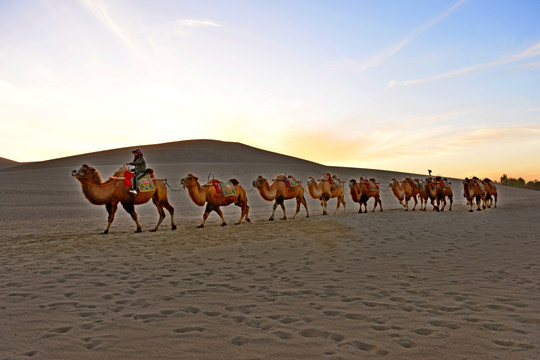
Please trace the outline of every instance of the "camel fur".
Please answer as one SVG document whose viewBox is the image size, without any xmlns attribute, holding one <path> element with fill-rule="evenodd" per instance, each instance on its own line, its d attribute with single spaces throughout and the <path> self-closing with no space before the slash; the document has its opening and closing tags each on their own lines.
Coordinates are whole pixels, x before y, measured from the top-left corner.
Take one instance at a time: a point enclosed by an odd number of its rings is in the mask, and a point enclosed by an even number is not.
<svg viewBox="0 0 540 360">
<path fill-rule="evenodd" d="M 359 203 L 359 213 L 367 213 L 367 203 L 369 199 L 373 197 L 375 201 L 374 206 L 372 212 L 374 212 L 378 204 L 380 207 L 380 211 L 383 211 L 382 204 L 380 197 L 380 189 L 372 190 L 369 182 L 376 184 L 376 180 L 372 177 L 369 181 L 361 176 L 358 183 L 354 178 L 349 181 L 350 194 L 353 201 Z M 362 211 L 362 204 L 364 207 L 364 211 Z"/>
<path fill-rule="evenodd" d="M 311 197 L 316 200 L 320 200 L 323 215 L 328 215 L 328 199 L 337 198 L 337 206 L 334 214 L 336 214 L 342 203 L 344 211 L 345 213 L 346 205 L 343 186 L 337 186 L 333 183 L 340 181 L 337 177 L 329 172 L 325 172 L 322 178 L 318 181 L 310 175 L 308 178 L 308 192 Z"/>
<path fill-rule="evenodd" d="M 490 208 L 493 204 L 495 209 L 497 206 L 498 191 L 496 186 L 493 182 L 493 181 L 488 178 L 484 178 L 482 181 L 485 187 L 486 191 L 486 195 L 485 202 L 487 207 Z"/>
<path fill-rule="evenodd" d="M 161 179 L 153 179 L 154 187 L 154 191 L 144 192 L 138 192 L 136 196 L 131 195 L 129 191 L 132 187 L 124 185 L 124 179 L 118 179 L 118 177 L 122 177 L 127 168 L 122 168 L 115 172 L 114 176 L 103 182 L 99 173 L 96 169 L 89 165 L 83 164 L 80 169 L 72 171 L 72 176 L 76 178 L 80 183 L 84 195 L 89 202 L 95 205 L 105 205 L 108 213 L 108 224 L 103 234 L 109 233 L 110 228 L 115 216 L 119 202 L 128 213 L 129 213 L 136 224 L 136 232 L 142 231 L 134 205 L 146 204 L 151 198 L 158 211 L 159 217 L 157 225 L 152 231 L 156 231 L 165 217 L 164 207 L 170 213 L 172 230 L 176 230 L 176 225 L 174 221 L 174 208 L 169 204 L 167 196 L 167 190 L 165 180 Z M 153 173 L 152 169 L 148 169 L 149 173 Z"/>
<path fill-rule="evenodd" d="M 433 210 L 438 212 L 445 209 L 446 203 L 444 193 L 444 186 L 440 177 L 433 178 L 431 177 L 426 178 L 424 188 L 427 195 L 433 208 Z M 443 205 L 442 208 L 440 207 L 442 202 Z"/>
<path fill-rule="evenodd" d="M 476 200 L 477 207 L 477 211 L 482 211 L 481 207 L 486 210 L 486 195 L 487 193 L 485 188 L 486 187 L 482 188 L 480 179 L 476 177 L 470 178 L 472 179 L 466 178 L 463 180 L 464 196 L 467 201 L 467 205 L 470 205 L 470 208 L 469 212 L 473 212 L 472 208 L 473 206 L 473 201 Z"/>
<path fill-rule="evenodd" d="M 401 205 L 405 208 L 405 212 L 409 210 L 408 204 L 410 199 L 414 199 L 414 205 L 411 211 L 415 211 L 416 207 L 418 203 L 417 197 L 421 191 L 421 187 L 418 180 L 414 180 L 410 177 L 406 176 L 401 182 L 394 178 L 393 177 L 392 181 L 389 186 Z M 422 210 L 423 206 L 423 200 L 424 199 L 420 198 L 421 203 L 420 210 Z"/>
<path fill-rule="evenodd" d="M 291 187 L 286 185 L 289 178 L 296 180 L 293 176 L 289 175 L 288 177 L 282 174 L 278 174 L 270 185 L 268 180 L 261 175 L 258 176 L 256 180 L 253 181 L 253 185 L 259 192 L 262 198 L 267 201 L 274 201 L 272 213 L 269 220 L 273 222 L 275 211 L 278 205 L 283 209 L 283 216 L 282 220 L 287 220 L 285 205 L 285 200 L 292 199 L 296 199 L 296 211 L 292 219 L 294 219 L 299 212 L 301 204 L 303 205 L 306 211 L 306 217 L 309 217 L 309 213 L 306 200 L 304 195 L 305 191 L 304 187 L 299 182 L 297 186 Z"/>
<path fill-rule="evenodd" d="M 233 185 L 236 191 L 236 195 L 225 196 L 220 192 L 217 191 L 211 180 L 208 181 L 205 185 L 201 186 L 196 176 L 190 173 L 180 182 L 188 191 L 190 197 L 195 204 L 199 206 L 206 206 L 203 216 L 203 221 L 197 228 L 204 228 L 207 219 L 210 213 L 214 211 L 219 215 L 222 221 L 221 226 L 226 226 L 227 224 L 224 218 L 222 210 L 219 208 L 222 206 L 226 206 L 233 204 L 241 208 L 241 214 L 239 219 L 236 223 L 237 225 L 241 223 L 244 217 L 248 223 L 251 221 L 248 216 L 249 212 L 249 207 L 247 203 L 247 195 L 245 189 L 239 184 L 238 180 L 234 179 L 229 180 Z"/>
</svg>

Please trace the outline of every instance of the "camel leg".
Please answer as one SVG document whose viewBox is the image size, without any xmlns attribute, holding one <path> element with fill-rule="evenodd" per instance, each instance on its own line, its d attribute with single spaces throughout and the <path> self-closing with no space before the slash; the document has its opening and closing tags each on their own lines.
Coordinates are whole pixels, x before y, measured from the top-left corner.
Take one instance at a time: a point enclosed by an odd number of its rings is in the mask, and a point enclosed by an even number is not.
<svg viewBox="0 0 540 360">
<path fill-rule="evenodd" d="M 442 201 L 443 204 L 441 209 L 440 210 L 440 211 L 444 211 L 445 208 L 447 203 L 446 202 L 446 197 L 443 197 L 442 200 L 439 200 L 439 204 Z"/>
<path fill-rule="evenodd" d="M 247 222 L 250 222 L 250 220 L 248 217 L 249 207 L 246 202 L 242 202 L 240 203 L 235 203 L 235 205 L 241 208 L 241 214 L 239 220 L 234 224 L 239 225 L 244 217 L 245 216 Z"/>
<path fill-rule="evenodd" d="M 284 203 L 284 199 L 283 197 L 279 197 L 277 200 L 281 207 L 283 212 L 283 216 L 281 220 L 285 220 L 287 219 L 286 214 L 286 209 Z M 299 206 L 297 206 L 298 208 L 299 210 Z"/>
<path fill-rule="evenodd" d="M 118 203 L 108 203 L 107 202 L 106 207 L 108 214 L 108 223 L 107 227 L 104 231 L 103 234 L 108 234 L 110 229 L 110 227 L 113 221 L 115 216 L 115 212 L 117 211 Z"/>
<path fill-rule="evenodd" d="M 380 209 L 380 212 L 383 212 L 382 202 L 380 198 L 376 199 L 378 200 Z"/>
<path fill-rule="evenodd" d="M 278 205 L 277 201 L 275 201 L 274 205 L 273 203 L 273 208 L 271 216 L 269 219 L 269 221 L 273 221 L 274 219 L 274 217 L 275 211 Z"/>
<path fill-rule="evenodd" d="M 449 207 L 449 211 L 452 211 L 453 197 L 454 196 L 450 196 L 449 199 L 450 204 Z"/>
<path fill-rule="evenodd" d="M 207 203 L 207 205 L 205 209 L 205 211 L 203 215 L 203 222 L 197 227 L 200 228 L 204 228 L 205 226 L 206 221 L 209 215 L 214 209 L 213 205 L 209 203 Z"/>
<path fill-rule="evenodd" d="M 494 195 L 495 200 L 494 207 L 495 208 L 497 208 L 497 196 L 499 195 Z"/>
<path fill-rule="evenodd" d="M 300 211 L 301 202 L 301 198 L 297 197 L 296 200 L 296 210 L 294 216 L 293 215 L 292 219 L 295 219 L 297 215 Z"/>
<path fill-rule="evenodd" d="M 404 199 L 404 204 L 403 206 L 405 207 L 405 211 L 408 211 L 409 209 L 408 202 L 409 204 L 410 197 L 406 196 Z"/>
<path fill-rule="evenodd" d="M 138 221 L 138 217 L 136 212 L 135 210 L 135 206 L 133 202 L 125 202 L 123 203 L 122 204 L 123 208 L 129 213 L 136 224 L 136 231 L 134 232 L 138 233 L 142 232 L 142 230 L 141 226 Z"/>
<path fill-rule="evenodd" d="M 172 230 L 176 230 L 177 227 L 174 220 L 174 208 L 166 201 L 164 204 L 164 206 L 168 211 L 170 213 L 171 221 L 171 228 Z"/>
<path fill-rule="evenodd" d="M 163 209 L 163 205 L 159 204 L 156 204 L 157 210 L 158 210 L 159 218 L 158 222 L 155 228 L 149 231 L 153 232 L 156 232 L 165 217 L 165 213 Z"/>
<path fill-rule="evenodd" d="M 418 203 L 417 196 L 415 195 L 412 197 L 414 201 L 414 205 L 412 211 L 415 211 L 416 207 Z"/>
<path fill-rule="evenodd" d="M 222 221 L 221 227 L 222 226 L 226 226 L 227 224 L 224 218 L 223 212 L 222 211 L 219 206 L 216 206 L 214 209 L 214 210 L 220 217 Z"/>
<path fill-rule="evenodd" d="M 309 218 L 309 213 L 307 205 L 307 202 L 304 196 L 302 196 L 301 201 L 301 202 L 304 207 L 306 211 L 306 217 Z"/>
<path fill-rule="evenodd" d="M 323 199 L 322 201 L 321 199 L 321 203 L 322 211 L 323 212 L 322 215 L 328 215 L 327 210 L 327 201 Z"/>
</svg>

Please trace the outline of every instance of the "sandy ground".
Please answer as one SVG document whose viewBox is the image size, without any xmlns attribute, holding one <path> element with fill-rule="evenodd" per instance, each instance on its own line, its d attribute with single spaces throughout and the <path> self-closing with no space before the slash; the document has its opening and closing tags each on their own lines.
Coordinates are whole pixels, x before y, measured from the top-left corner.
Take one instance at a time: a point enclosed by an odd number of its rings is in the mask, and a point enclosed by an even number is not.
<svg viewBox="0 0 540 360">
<path fill-rule="evenodd" d="M 345 181 L 363 175 L 376 177 L 383 185 L 382 197 L 384 212 L 358 214 L 358 205 L 346 194 L 347 211 L 323 217 L 318 201 L 307 198 L 311 217 L 306 219 L 303 208 L 295 220 L 268 222 L 272 207 L 249 185 L 259 173 L 269 178 L 283 171 L 305 180 L 309 174 L 319 178 L 326 169 L 315 166 L 263 164 L 171 164 L 154 166 L 158 176 L 169 178 L 169 198 L 176 211 L 177 231 L 171 231 L 168 217 L 155 234 L 148 231 L 158 220 L 152 203 L 137 208 L 144 233 L 135 234 L 133 221 L 121 208 L 108 236 L 100 234 L 106 227 L 106 210 L 85 201 L 78 182 L 69 175 L 72 168 L 57 168 L 0 173 L 0 229 L 0 359 L 370 359 L 539 359 L 540 351 L 540 192 L 501 187 L 498 208 L 468 214 L 459 180 L 454 180 L 455 198 L 453 212 L 404 212 L 386 186 L 392 177 L 403 178 L 403 174 L 329 167 Z M 238 178 L 248 192 L 252 223 L 232 224 L 239 218 L 239 208 L 232 206 L 224 210 L 229 226 L 221 228 L 218 216 L 212 213 L 205 229 L 196 229 L 204 210 L 192 203 L 178 181 L 190 171 L 205 180 L 209 173 L 220 179 Z M 116 168 L 104 166 L 98 168 L 106 179 Z M 294 201 L 287 201 L 289 219 L 293 215 Z M 334 210 L 336 199 L 329 202 Z"/>
</svg>

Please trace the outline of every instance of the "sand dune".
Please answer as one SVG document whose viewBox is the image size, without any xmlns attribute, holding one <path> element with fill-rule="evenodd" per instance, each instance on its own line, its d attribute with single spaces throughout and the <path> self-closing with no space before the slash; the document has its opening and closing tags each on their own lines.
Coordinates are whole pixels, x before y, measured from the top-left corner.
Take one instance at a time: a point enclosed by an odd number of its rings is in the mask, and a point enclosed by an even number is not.
<svg viewBox="0 0 540 360">
<path fill-rule="evenodd" d="M 99 234 L 106 226 L 106 210 L 85 201 L 77 181 L 70 176 L 70 165 L 0 172 L 0 225 L 3 233 L 0 248 L 0 359 L 221 359 L 355 359 L 372 358 L 403 359 L 534 359 L 540 357 L 540 293 L 539 240 L 540 193 L 500 186 L 499 208 L 468 214 L 458 180 L 453 183 L 455 199 L 453 212 L 404 212 L 386 186 L 392 177 L 402 178 L 403 174 L 365 169 L 333 168 L 301 161 L 220 163 L 210 161 L 188 164 L 155 157 L 151 163 L 159 177 L 167 177 L 170 187 L 169 198 L 176 211 L 177 231 L 171 231 L 166 219 L 157 233 L 148 233 L 158 219 L 152 203 L 137 208 L 144 233 L 134 234 L 135 225 L 121 208 L 108 236 Z M 362 175 L 376 177 L 381 183 L 384 212 L 357 214 L 358 206 L 347 193 L 347 212 L 322 217 L 319 202 L 309 198 L 310 219 L 302 210 L 295 220 L 267 222 L 272 204 L 261 199 L 250 184 L 259 173 L 269 178 L 282 171 L 304 180 L 310 175 L 318 177 L 326 170 L 333 171 L 345 181 Z M 211 215 L 205 229 L 196 229 L 204 210 L 192 203 L 179 181 L 190 171 L 204 180 L 210 174 L 220 179 L 237 178 L 248 192 L 252 223 L 222 227 L 216 214 Z M 230 224 L 237 220 L 241 210 L 233 206 L 223 209 Z M 114 163 L 97 167 L 106 179 L 119 166 Z M 292 199 L 286 203 L 289 217 L 295 209 Z"/>
</svg>

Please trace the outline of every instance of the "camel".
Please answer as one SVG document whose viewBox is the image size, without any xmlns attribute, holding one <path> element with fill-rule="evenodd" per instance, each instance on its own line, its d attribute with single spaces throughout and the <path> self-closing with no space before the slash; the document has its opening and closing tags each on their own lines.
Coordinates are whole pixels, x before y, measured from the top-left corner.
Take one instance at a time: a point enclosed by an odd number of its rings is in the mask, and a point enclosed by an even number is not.
<svg viewBox="0 0 540 360">
<path fill-rule="evenodd" d="M 446 203 L 444 192 L 444 186 L 440 177 L 433 178 L 431 177 L 426 178 L 424 188 L 428 198 L 429 198 L 430 202 L 433 207 L 433 210 L 438 212 L 445 209 Z M 440 207 L 441 203 L 443 203 L 442 210 Z"/>
<path fill-rule="evenodd" d="M 414 200 L 414 206 L 412 210 L 414 212 L 418 203 L 417 196 L 420 192 L 421 186 L 418 180 L 413 180 L 412 178 L 407 176 L 400 183 L 397 179 L 393 178 L 389 186 L 401 205 L 405 208 L 405 212 L 409 210 L 408 203 L 411 198 Z M 421 203 L 420 210 L 422 210 L 423 206 L 423 200 L 424 199 L 420 198 Z"/>
<path fill-rule="evenodd" d="M 309 217 L 309 213 L 304 195 L 304 188 L 294 177 L 290 175 L 287 177 L 282 174 L 278 174 L 270 185 L 267 179 L 260 175 L 253 182 L 253 186 L 257 188 L 262 198 L 267 201 L 274 201 L 273 210 L 269 220 L 273 222 L 275 210 L 279 204 L 283 211 L 283 216 L 282 221 L 287 219 L 284 201 L 290 199 L 296 199 L 296 211 L 292 219 L 294 219 L 300 211 L 300 205 L 302 204 L 306 211 L 306 217 Z M 291 182 L 296 183 L 296 185 L 292 186 Z"/>
<path fill-rule="evenodd" d="M 495 209 L 497 207 L 497 203 L 498 193 L 497 188 L 493 181 L 488 178 L 484 178 L 482 181 L 486 189 L 486 195 L 485 202 L 487 207 L 490 208 L 494 200 L 494 205 Z"/>
<path fill-rule="evenodd" d="M 328 200 L 333 198 L 337 198 L 337 206 L 334 214 L 336 214 L 341 204 L 343 204 L 343 208 L 345 213 L 346 205 L 343 186 L 337 177 L 326 171 L 322 178 L 318 181 L 311 176 L 308 177 L 308 192 L 311 197 L 316 200 L 320 200 L 324 216 L 328 214 L 327 208 Z"/>
<path fill-rule="evenodd" d="M 245 189 L 239 184 L 238 180 L 234 179 L 229 180 L 232 184 L 236 192 L 236 194 L 228 196 L 224 196 L 222 191 L 217 191 L 215 184 L 220 182 L 216 180 L 209 180 L 205 185 L 201 186 L 196 176 L 190 173 L 183 179 L 181 181 L 182 186 L 188 189 L 189 196 L 195 204 L 202 207 L 206 204 L 205 211 L 203 215 L 203 221 L 197 228 L 204 228 L 207 219 L 210 213 L 214 210 L 220 217 L 222 221 L 221 227 L 227 225 L 220 207 L 223 206 L 227 206 L 233 203 L 241 208 L 241 215 L 236 225 L 240 224 L 244 216 L 247 222 L 251 221 L 248 216 L 249 211 L 249 207 L 247 203 L 247 195 Z"/>
<path fill-rule="evenodd" d="M 453 199 L 453 191 L 451 186 L 451 182 L 448 182 L 448 179 L 444 178 L 442 181 L 443 188 L 443 192 L 445 199 L 444 204 L 442 209 L 443 211 L 446 204 L 446 198 L 448 198 L 450 203 L 449 207 L 449 211 L 453 210 L 452 209 Z"/>
<path fill-rule="evenodd" d="M 469 212 L 473 212 L 472 208 L 473 206 L 473 202 L 476 198 L 477 211 L 481 211 L 481 203 L 484 210 L 486 207 L 486 195 L 487 193 L 483 183 L 482 183 L 480 179 L 476 177 L 472 177 L 471 179 L 467 178 L 463 179 L 464 192 L 464 196 L 467 201 L 467 205 L 470 205 L 470 209 Z"/>
<path fill-rule="evenodd" d="M 124 175 L 127 168 L 123 167 L 114 173 L 114 176 L 103 182 L 99 173 L 95 168 L 84 163 L 79 170 L 72 170 L 72 176 L 76 178 L 80 183 L 84 195 L 89 202 L 95 205 L 105 205 L 108 213 L 108 224 L 103 234 L 108 234 L 116 212 L 120 202 L 124 209 L 129 213 L 136 224 L 136 232 L 141 232 L 142 228 L 138 221 L 138 217 L 135 211 L 135 205 L 147 203 L 151 198 L 158 211 L 159 217 L 157 225 L 152 231 L 156 231 L 165 217 L 164 207 L 170 213 L 172 230 L 176 230 L 176 225 L 174 221 L 174 208 L 169 204 L 167 196 L 166 179 L 153 179 L 154 190 L 146 192 L 139 192 L 134 196 L 127 192 L 131 189 L 131 185 L 126 185 Z M 153 170 L 149 169 L 146 171 L 153 175 Z"/>
<path fill-rule="evenodd" d="M 373 197 L 375 201 L 374 206 L 372 212 L 374 212 L 379 203 L 381 213 L 383 211 L 382 204 L 380 197 L 380 190 L 374 178 L 371 178 L 369 181 L 361 176 L 358 183 L 355 179 L 351 179 L 349 183 L 351 197 L 354 202 L 358 202 L 360 206 L 359 213 L 362 213 L 362 205 L 364 205 L 364 213 L 367 213 L 367 202 L 369 198 Z"/>
<path fill-rule="evenodd" d="M 418 193 L 418 197 L 420 202 L 420 211 L 426 211 L 427 209 L 427 204 L 429 197 L 426 191 L 424 181 L 422 180 L 414 179 L 419 182 L 417 183 L 421 186 Z"/>
</svg>

